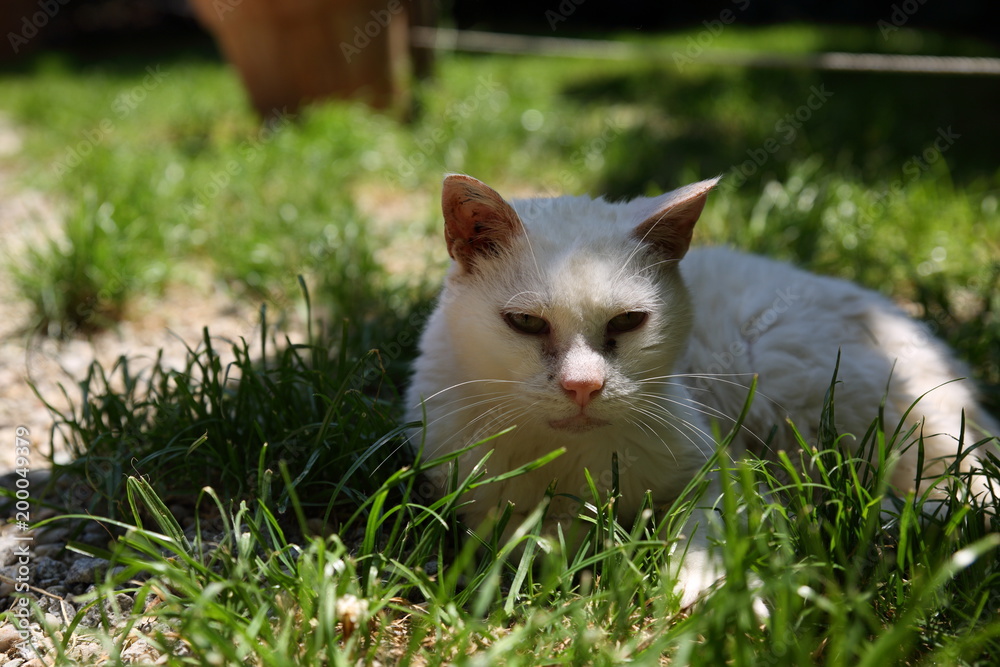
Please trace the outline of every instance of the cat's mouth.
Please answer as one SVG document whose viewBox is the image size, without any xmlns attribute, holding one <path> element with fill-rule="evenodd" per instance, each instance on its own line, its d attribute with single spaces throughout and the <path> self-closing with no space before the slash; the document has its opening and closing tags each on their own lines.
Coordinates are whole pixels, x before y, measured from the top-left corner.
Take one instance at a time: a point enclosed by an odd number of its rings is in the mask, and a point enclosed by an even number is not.
<svg viewBox="0 0 1000 667">
<path fill-rule="evenodd" d="M 592 417 L 581 413 L 568 418 L 549 421 L 549 425 L 554 429 L 576 433 L 584 432 L 610 424 L 610 422 L 605 420 Z"/>
</svg>

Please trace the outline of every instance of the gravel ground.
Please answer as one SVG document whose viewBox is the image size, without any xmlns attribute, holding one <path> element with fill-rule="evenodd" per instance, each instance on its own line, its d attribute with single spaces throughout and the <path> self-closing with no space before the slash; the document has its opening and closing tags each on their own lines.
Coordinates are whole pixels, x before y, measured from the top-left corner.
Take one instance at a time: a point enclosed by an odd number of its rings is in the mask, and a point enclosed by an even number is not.
<svg viewBox="0 0 1000 667">
<path fill-rule="evenodd" d="M 0 597 L 4 608 L 15 611 L 15 620 L 0 624 L 0 664 L 4 667 L 40 667 L 56 664 L 56 642 L 62 642 L 68 627 L 82 610 L 82 616 L 64 650 L 66 659 L 60 664 L 99 665 L 111 659 L 109 653 L 117 642 L 122 647 L 120 655 L 124 663 L 156 664 L 165 656 L 148 641 L 153 636 L 171 637 L 172 627 L 150 615 L 129 626 L 127 616 L 136 604 L 135 593 L 122 592 L 99 604 L 92 604 L 91 595 L 111 566 L 107 560 L 87 556 L 67 549 L 67 540 L 104 549 L 111 547 L 114 535 L 107 527 L 94 521 L 72 521 L 66 520 L 38 529 L 25 530 L 15 522 L 0 526 Z M 175 508 L 189 539 L 195 540 L 196 527 L 193 512 Z M 37 617 L 18 614 L 20 599 L 30 599 L 44 614 L 44 623 L 38 622 Z M 47 470 L 30 474 L 32 486 L 42 486 L 47 480 Z M 10 489 L 20 477 L 16 472 L 0 478 L 0 485 Z M 55 510 L 33 511 L 32 519 L 37 521 L 55 516 Z M 201 520 L 202 538 L 212 542 L 213 526 Z M 154 596 L 141 601 L 146 612 L 152 610 L 160 601 Z M 188 649 L 181 640 L 170 648 L 173 655 L 182 655 Z M 12 502 L 6 501 L 0 507 L 11 514 Z M 73 496 L 72 490 L 63 485 L 64 495 Z M 217 532 L 213 541 L 219 541 L 223 535 Z"/>
</svg>

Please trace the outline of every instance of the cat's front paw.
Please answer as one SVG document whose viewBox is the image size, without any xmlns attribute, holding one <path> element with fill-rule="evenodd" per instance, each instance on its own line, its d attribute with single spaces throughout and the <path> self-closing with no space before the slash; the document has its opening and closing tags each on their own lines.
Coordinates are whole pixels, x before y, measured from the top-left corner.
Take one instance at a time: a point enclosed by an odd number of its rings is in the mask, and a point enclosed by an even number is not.
<svg viewBox="0 0 1000 667">
<path fill-rule="evenodd" d="M 682 609 L 687 609 L 702 601 L 717 584 L 721 585 L 725 573 L 720 562 L 708 552 L 697 551 L 687 553 L 677 572 L 674 589 Z M 749 573 L 747 577 L 747 583 L 750 589 L 754 614 L 759 621 L 764 622 L 771 616 L 769 610 L 760 594 L 762 583 L 756 575 Z"/>
<path fill-rule="evenodd" d="M 682 564 L 677 568 L 674 590 L 679 597 L 681 608 L 688 608 L 697 602 L 722 579 L 723 573 L 719 564 L 707 551 L 695 551 L 685 554 Z"/>
</svg>

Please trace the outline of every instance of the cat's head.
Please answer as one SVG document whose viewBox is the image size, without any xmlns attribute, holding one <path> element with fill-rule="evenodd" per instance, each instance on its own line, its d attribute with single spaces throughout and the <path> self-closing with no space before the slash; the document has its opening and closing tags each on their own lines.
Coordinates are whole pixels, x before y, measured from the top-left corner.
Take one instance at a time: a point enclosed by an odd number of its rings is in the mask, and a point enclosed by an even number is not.
<svg viewBox="0 0 1000 667">
<path fill-rule="evenodd" d="M 442 201 L 448 250 L 454 261 L 442 298 L 451 354 L 460 380 L 474 384 L 483 396 L 493 395 L 510 406 L 510 412 L 549 425 L 555 432 L 576 433 L 598 429 L 641 407 L 642 395 L 656 379 L 669 374 L 690 330 L 691 306 L 676 264 L 687 252 L 696 222 L 717 179 L 699 182 L 657 197 L 618 203 L 574 197 L 509 201 L 481 182 L 464 175 L 450 175 L 444 181 Z"/>
</svg>

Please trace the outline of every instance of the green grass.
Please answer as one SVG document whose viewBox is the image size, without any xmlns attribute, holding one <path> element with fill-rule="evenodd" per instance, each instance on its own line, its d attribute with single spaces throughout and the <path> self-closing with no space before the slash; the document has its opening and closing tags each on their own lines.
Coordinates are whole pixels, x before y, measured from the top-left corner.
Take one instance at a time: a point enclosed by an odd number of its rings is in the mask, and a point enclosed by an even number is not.
<svg viewBox="0 0 1000 667">
<path fill-rule="evenodd" d="M 510 514 L 482 539 L 463 535 L 456 518 L 467 485 L 492 483 L 480 472 L 456 481 L 453 492 L 433 502 L 419 496 L 421 474 L 460 455 L 402 466 L 392 455 L 401 442 L 379 395 L 352 388 L 351 373 L 323 367 L 322 350 L 306 346 L 285 349 L 274 364 L 257 365 L 239 344 L 232 373 L 243 378 L 237 387 L 219 381 L 218 357 L 206 345 L 182 372 L 153 368 L 150 388 L 130 383 L 125 361 L 115 369 L 130 388 L 125 393 L 107 390 L 104 378 L 89 377 L 89 408 L 63 426 L 72 441 L 89 445 L 71 466 L 107 492 L 100 508 L 119 517 L 100 520 L 120 537 L 106 550 L 80 545 L 72 547 L 119 564 L 84 602 L 106 600 L 123 591 L 137 595 L 126 628 L 142 625 L 141 635 L 171 657 L 166 664 L 347 665 L 378 660 L 383 664 L 662 664 L 722 664 L 987 664 L 1000 650 L 1000 631 L 993 614 L 1000 601 L 1000 541 L 989 509 L 951 497 L 947 517 L 922 518 L 919 503 L 884 514 L 885 476 L 867 460 L 885 460 L 910 434 L 882 421 L 876 409 L 859 458 L 841 451 L 831 428 L 814 450 L 803 441 L 802 461 L 747 461 L 728 467 L 718 528 L 729 578 L 695 611 L 679 610 L 667 568 L 677 516 L 685 507 L 651 508 L 630 526 L 615 523 L 613 505 L 593 491 L 590 536 L 578 553 L 538 533 L 544 507 L 528 518 L 508 544 L 497 541 Z M 213 485 L 190 494 L 198 531 L 185 533 L 162 497 L 194 485 Z M 71 643 L 102 635 L 100 629 L 78 628 L 62 638 L 66 664 L 74 664 Z M 119 653 L 128 634 L 117 628 L 116 639 L 103 638 L 111 655 Z M 141 477 L 123 475 L 110 464 L 126 459 L 120 445 Z M 752 610 L 757 595 L 771 606 L 771 617 L 761 621 Z M 321 517 L 332 535 L 316 534 L 308 519 Z M 838 388 L 831 385 L 830 401 L 820 418 L 829 422 Z M 753 570 L 761 582 L 755 593 L 742 573 Z M 518 543 L 525 549 L 525 560 L 506 558 Z M 350 611 L 357 599 L 362 601 L 356 628 Z M 684 501 L 715 502 L 696 494 Z M 257 408 L 251 420 L 240 411 Z M 88 514 L 55 521 L 93 518 Z"/>
<path fill-rule="evenodd" d="M 353 512 L 357 502 L 375 492 L 378 468 L 388 473 L 404 464 L 396 412 L 399 394 L 385 372 L 377 351 L 354 357 L 347 326 L 339 354 L 329 355 L 328 341 L 278 344 L 263 335 L 259 341 L 226 342 L 212 338 L 206 328 L 202 342 L 192 342 L 184 368 L 170 371 L 157 360 L 148 370 L 136 371 L 127 356 L 108 369 L 94 363 L 80 385 L 84 391 L 76 414 L 61 423 L 62 438 L 72 446 L 73 467 L 97 492 L 92 510 L 115 518 L 122 517 L 127 467 L 140 471 L 154 470 L 157 489 L 191 497 L 209 484 L 227 498 L 259 498 L 283 512 L 288 506 L 290 489 L 279 479 L 263 484 L 264 469 L 273 475 L 281 464 L 294 472 L 296 486 L 306 508 L 340 521 Z M 230 348 L 235 362 L 222 365 L 218 347 Z M 357 453 L 374 446 L 365 464 L 354 465 Z M 353 468 L 351 477 L 338 481 L 342 471 Z"/>
<path fill-rule="evenodd" d="M 1000 412 L 1000 230 L 997 108 L 1000 86 L 995 79 L 728 69 L 694 64 L 680 72 L 654 64 L 457 55 L 441 58 L 436 77 L 418 88 L 420 112 L 410 125 L 353 105 L 322 105 L 262 127 L 251 114 L 232 74 L 202 50 L 177 48 L 140 61 L 48 55 L 0 73 L 0 109 L 25 131 L 25 150 L 15 159 L 23 185 L 41 189 L 57 203 L 67 238 L 36 248 L 14 273 L 48 334 L 69 336 L 111 326 L 137 296 L 183 281 L 190 266 L 206 267 L 238 297 L 264 303 L 271 319 L 304 304 L 303 281 L 324 321 L 304 340 L 237 341 L 193 340 L 185 368 L 173 371 L 158 363 L 139 374 L 127 357 L 112 368 L 95 367 L 69 395 L 75 406 L 58 427 L 75 459 L 61 470 L 97 491 L 88 509 L 119 529 L 108 554 L 120 564 L 92 596 L 98 605 L 122 588 L 138 593 L 127 622 L 172 654 L 167 664 L 503 664 L 990 664 L 1000 652 L 998 561 L 992 517 L 953 498 L 951 518 L 925 522 L 910 508 L 893 518 L 881 515 L 882 477 L 839 453 L 833 433 L 805 456 L 809 466 L 751 461 L 736 466 L 724 498 L 724 558 L 732 575 L 699 610 L 678 610 L 666 564 L 672 514 L 661 507 L 637 526 L 615 526 L 608 498 L 593 497 L 595 532 L 588 548 L 573 554 L 537 534 L 537 521 L 523 525 L 524 563 L 502 558 L 514 546 L 468 539 L 456 521 L 461 485 L 488 481 L 455 479 L 456 492 L 436 502 L 420 497 L 420 472 L 441 461 L 408 462 L 402 449 L 399 396 L 416 337 L 446 260 L 434 201 L 444 171 L 469 172 L 502 190 L 627 195 L 656 192 L 722 172 L 729 175 L 698 225 L 700 242 L 727 243 L 861 282 L 904 300 L 967 360 Z M 907 30 L 884 42 L 874 30 L 799 26 L 747 31 L 733 26 L 712 47 L 806 52 L 815 49 L 998 55 L 991 47 Z M 790 138 L 779 122 L 824 85 L 833 93 Z M 882 457 L 902 438 L 872 405 L 869 452 Z M 202 508 L 193 516 L 210 523 L 194 538 L 182 534 L 168 507 L 178 502 Z M 765 622 L 754 616 L 745 570 L 754 570 L 773 612 Z M 961 135 L 925 168 L 911 168 L 947 126 Z M 96 631 L 114 656 L 124 638 L 78 626 L 61 638 L 62 650 Z M 368 602 L 356 631 L 342 620 L 349 595 Z M 778 147 L 744 179 L 737 170 L 772 140 Z M 426 254 L 415 273 L 392 270 L 392 261 Z M 651 39 L 668 54 L 694 32 Z M 220 348 L 232 348 L 234 364 L 221 364 Z"/>
</svg>

